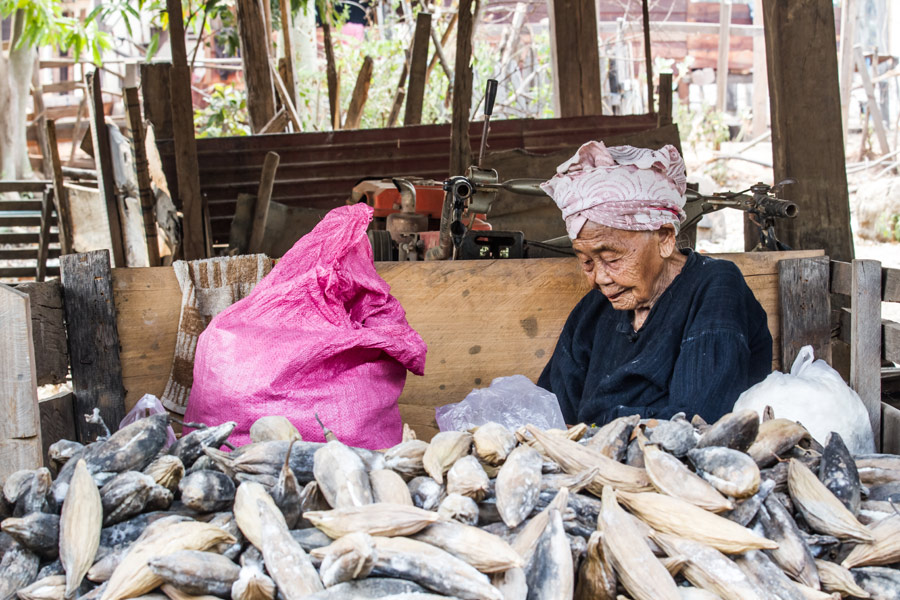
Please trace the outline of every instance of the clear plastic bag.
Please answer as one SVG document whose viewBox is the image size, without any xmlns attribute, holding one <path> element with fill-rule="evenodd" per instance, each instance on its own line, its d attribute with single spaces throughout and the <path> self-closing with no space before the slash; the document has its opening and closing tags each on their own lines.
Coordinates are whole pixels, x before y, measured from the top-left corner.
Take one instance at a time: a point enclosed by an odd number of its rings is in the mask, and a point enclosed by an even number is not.
<svg viewBox="0 0 900 600">
<path fill-rule="evenodd" d="M 149 394 L 145 394 L 128 413 L 119 424 L 120 429 L 132 423 L 155 414 L 166 414 L 166 410 L 160 401 L 155 395 Z M 167 429 L 167 441 L 164 448 L 167 448 L 176 442 L 176 437 L 173 429 L 170 425 Z"/>
<path fill-rule="evenodd" d="M 790 373 L 773 372 L 764 380 L 744 392 L 735 403 L 734 411 L 752 409 L 761 415 L 767 406 L 772 406 L 775 418 L 785 418 L 801 423 L 820 444 L 825 444 L 829 433 L 834 431 L 840 434 L 852 455 L 875 452 L 874 439 L 867 411 L 860 398 L 844 381 L 840 375 L 823 360 L 815 360 L 812 346 L 804 346 L 793 363 Z"/>
<path fill-rule="evenodd" d="M 492 421 L 500 424 L 513 431 L 524 425 L 531 424 L 541 429 L 565 429 L 565 423 L 555 394 L 537 386 L 523 374 L 493 379 L 489 387 L 472 390 L 462 402 L 442 406 L 436 409 L 436 421 L 441 431 L 454 430 L 466 430 Z"/>
</svg>

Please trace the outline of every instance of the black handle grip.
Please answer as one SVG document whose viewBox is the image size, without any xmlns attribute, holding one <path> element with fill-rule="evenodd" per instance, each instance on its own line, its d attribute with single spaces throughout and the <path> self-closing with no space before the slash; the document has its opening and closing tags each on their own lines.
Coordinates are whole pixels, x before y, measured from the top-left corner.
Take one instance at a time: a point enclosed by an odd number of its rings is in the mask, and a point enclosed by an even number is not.
<svg viewBox="0 0 900 600">
<path fill-rule="evenodd" d="M 494 105 L 498 88 L 498 81 L 494 79 L 488 79 L 485 98 L 485 110 L 484 114 L 488 116 L 492 115 Z"/>
</svg>

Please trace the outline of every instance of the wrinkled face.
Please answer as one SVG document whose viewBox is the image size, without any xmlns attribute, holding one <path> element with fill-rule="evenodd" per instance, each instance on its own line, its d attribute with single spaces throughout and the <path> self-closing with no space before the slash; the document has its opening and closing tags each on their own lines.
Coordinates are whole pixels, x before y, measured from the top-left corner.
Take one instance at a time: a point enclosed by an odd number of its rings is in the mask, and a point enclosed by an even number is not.
<svg viewBox="0 0 900 600">
<path fill-rule="evenodd" d="M 619 230 L 588 221 L 573 242 L 573 247 L 585 274 L 593 288 L 597 289 L 607 297 L 615 310 L 634 310 L 649 307 L 665 288 L 664 273 L 667 259 L 675 250 L 675 229 L 667 225 L 661 230 L 648 232 Z"/>
</svg>

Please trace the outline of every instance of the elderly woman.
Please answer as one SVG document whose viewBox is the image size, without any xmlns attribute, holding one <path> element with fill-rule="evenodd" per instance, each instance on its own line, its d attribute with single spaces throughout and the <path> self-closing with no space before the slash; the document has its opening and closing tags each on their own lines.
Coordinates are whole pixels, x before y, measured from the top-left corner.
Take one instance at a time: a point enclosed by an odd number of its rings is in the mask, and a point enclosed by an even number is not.
<svg viewBox="0 0 900 600">
<path fill-rule="evenodd" d="M 710 423 L 731 409 L 739 394 L 771 372 L 772 346 L 766 315 L 734 264 L 677 248 L 676 237 L 684 212 L 686 182 L 684 161 L 671 144 L 657 151 L 624 146 L 607 148 L 602 142 L 591 142 L 581 147 L 576 155 L 557 169 L 557 175 L 541 186 L 560 207 L 578 260 L 592 290 L 579 302 L 569 316 L 553 354 L 537 384 L 556 394 L 566 423 L 583 422 L 601 424 L 625 415 L 666 418 L 676 413 L 697 414 Z"/>
</svg>

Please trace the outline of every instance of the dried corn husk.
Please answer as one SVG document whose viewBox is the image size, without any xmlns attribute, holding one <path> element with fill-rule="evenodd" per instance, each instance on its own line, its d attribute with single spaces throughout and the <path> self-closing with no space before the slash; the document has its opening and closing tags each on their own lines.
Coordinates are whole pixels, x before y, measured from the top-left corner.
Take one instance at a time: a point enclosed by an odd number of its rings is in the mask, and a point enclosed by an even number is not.
<svg viewBox="0 0 900 600">
<path fill-rule="evenodd" d="M 178 489 L 178 485 L 185 473 L 184 465 L 178 457 L 171 455 L 162 455 L 145 468 L 143 473 L 153 478 L 156 483 L 174 492 Z"/>
<path fill-rule="evenodd" d="M 324 589 L 321 579 L 306 553 L 297 541 L 293 539 L 284 522 L 278 509 L 263 501 L 257 501 L 263 538 L 261 550 L 267 570 L 281 593 L 288 600 L 298 600 L 308 595 Z"/>
<path fill-rule="evenodd" d="M 447 431 L 435 435 L 422 457 L 423 465 L 426 472 L 439 483 L 443 483 L 443 476 L 457 460 L 468 454 L 472 443 L 473 436 L 467 432 Z"/>
<path fill-rule="evenodd" d="M 347 446 L 337 440 L 329 442 L 315 452 L 314 465 L 314 474 L 320 490 L 330 505 L 334 508 L 363 505 L 372 503 L 372 493 L 366 467 L 359 455 Z"/>
<path fill-rule="evenodd" d="M 283 521 L 282 513 L 277 508 L 274 501 L 261 484 L 247 481 L 240 484 L 236 490 L 233 512 L 239 528 L 248 541 L 259 549 L 262 544 L 261 523 L 259 519 L 258 501 L 264 501 L 276 510 L 276 517 L 281 516 Z M 285 521 L 285 529 L 288 526 Z"/>
<path fill-rule="evenodd" d="M 817 559 L 815 561 L 822 589 L 826 591 L 839 593 L 843 596 L 851 596 L 856 598 L 865 599 L 870 598 L 870 594 L 860 587 L 856 582 L 852 574 L 849 570 L 842 566 L 832 562 Z"/>
<path fill-rule="evenodd" d="M 149 534 L 137 540 L 122 560 L 108 581 L 102 600 L 122 600 L 146 593 L 162 583 L 162 579 L 151 571 L 147 562 L 155 557 L 172 553 L 181 550 L 208 550 L 220 544 L 234 544 L 237 540 L 218 526 L 195 521 L 183 521 L 181 522 L 169 522 L 154 528 Z"/>
<path fill-rule="evenodd" d="M 777 544 L 754 533 L 748 529 L 677 498 L 649 492 L 639 493 L 620 492 L 617 497 L 636 515 L 657 531 L 670 534 L 709 545 L 726 554 L 741 553 L 749 550 L 767 548 L 777 548 Z"/>
<path fill-rule="evenodd" d="M 24 588 L 18 590 L 17 594 L 20 600 L 63 600 L 66 589 L 66 577 L 63 575 L 53 575 L 38 580 Z"/>
<path fill-rule="evenodd" d="M 161 585 L 159 589 L 164 594 L 159 598 L 154 598 L 161 595 L 158 594 L 149 594 L 138 597 L 139 599 L 150 600 L 216 600 L 219 596 L 205 595 L 195 595 L 187 592 L 170 583 L 166 583 Z"/>
<path fill-rule="evenodd" d="M 273 441 L 279 440 L 290 441 L 302 441 L 302 437 L 297 429 L 286 417 L 278 415 L 260 417 L 250 426 L 249 435 L 252 442 Z"/>
<path fill-rule="evenodd" d="M 325 511 L 312 511 L 304 513 L 302 516 L 334 540 L 358 531 L 379 536 L 401 536 L 412 535 L 440 518 L 437 513 L 406 505 L 379 503 L 355 507 L 350 507 Z"/>
<path fill-rule="evenodd" d="M 482 500 L 490 487 L 490 482 L 488 476 L 475 456 L 469 455 L 457 460 L 447 473 L 447 484 L 446 489 L 448 494 L 455 493 L 470 497 L 477 501 Z"/>
<path fill-rule="evenodd" d="M 457 494 L 450 494 L 443 499 L 437 509 L 438 514 L 442 519 L 456 521 L 468 525 L 477 525 L 479 517 L 479 508 L 476 502 L 471 498 Z"/>
<path fill-rule="evenodd" d="M 887 565 L 900 562 L 900 515 L 895 514 L 873 524 L 870 528 L 871 533 L 874 538 L 874 542 L 860 544 L 854 547 L 848 556 L 841 563 L 843 567 L 849 569 L 853 567 Z"/>
<path fill-rule="evenodd" d="M 417 439 L 417 435 L 415 430 L 407 423 L 403 424 L 402 436 L 401 440 L 404 442 Z"/>
<path fill-rule="evenodd" d="M 492 465 L 498 465 L 503 463 L 508 455 L 516 447 L 516 439 L 514 434 L 501 424 L 494 422 L 489 422 L 480 426 L 473 434 L 475 453 L 482 461 Z"/>
<path fill-rule="evenodd" d="M 66 585 L 65 596 L 70 599 L 76 592 L 89 568 L 93 563 L 99 544 L 103 517 L 101 496 L 89 472 L 83 459 L 78 459 L 62 509 L 60 519 L 59 556 L 66 574 Z"/>
<path fill-rule="evenodd" d="M 841 595 L 837 593 L 833 594 L 822 591 L 808 586 L 801 583 L 794 582 L 795 586 L 799 591 L 805 600 L 841 600 Z"/>
<path fill-rule="evenodd" d="M 602 546 L 601 533 L 595 530 L 591 535 L 588 541 L 586 556 L 579 569 L 574 596 L 574 600 L 615 600 L 616 580 L 614 572 L 605 557 Z"/>
<path fill-rule="evenodd" d="M 368 534 L 361 532 L 356 532 L 340 538 L 329 545 L 321 548 L 314 549 L 309 553 L 322 561 L 319 571 L 324 585 L 328 588 L 343 582 L 366 577 L 374 568 L 375 554 L 373 538 Z"/>
<path fill-rule="evenodd" d="M 423 458 L 426 451 L 429 447 L 428 443 L 424 441 L 416 439 L 406 440 L 395 446 L 387 450 L 384 455 L 385 463 L 385 467 L 394 471 L 401 475 L 407 481 L 415 477 L 421 476 L 426 474 L 423 463 Z"/>
<path fill-rule="evenodd" d="M 591 492 L 599 496 L 604 485 L 609 485 L 617 490 L 634 491 L 643 491 L 654 489 L 645 470 L 623 465 L 579 444 L 557 436 L 550 435 L 530 425 L 526 428 L 542 446 L 546 454 L 557 463 L 568 473 L 572 474 L 595 468 L 600 469 L 591 485 L 586 488 Z"/>
<path fill-rule="evenodd" d="M 542 459 L 540 453 L 525 444 L 513 450 L 502 467 L 495 481 L 495 489 L 497 508 L 504 523 L 511 528 L 517 526 L 530 515 L 538 499 L 540 488 Z"/>
<path fill-rule="evenodd" d="M 267 575 L 265 575 L 259 566 L 255 564 L 247 564 L 242 567 L 238 579 L 232 586 L 231 596 L 232 600 L 273 600 L 275 596 L 276 585 Z"/>
<path fill-rule="evenodd" d="M 654 486 L 660 492 L 680 499 L 712 512 L 720 512 L 733 509 L 733 504 L 708 483 L 692 472 L 679 460 L 670 454 L 662 451 L 656 445 L 648 444 L 643 447 L 645 467 L 646 472 Z"/>
<path fill-rule="evenodd" d="M 373 499 L 374 503 L 386 503 L 403 504 L 413 506 L 412 498 L 407 485 L 399 474 L 392 470 L 388 469 L 374 470 L 369 472 L 369 479 L 371 484 Z"/>
<path fill-rule="evenodd" d="M 863 542 L 873 542 L 875 538 L 869 529 L 860 523 L 854 516 L 820 481 L 805 465 L 796 459 L 791 459 L 789 467 L 788 486 L 792 500 L 811 528 L 816 531 L 843 539 L 850 539 Z"/>
<path fill-rule="evenodd" d="M 604 486 L 602 493 L 602 509 L 598 518 L 598 522 L 603 532 L 602 547 L 619 580 L 628 592 L 637 600 L 676 600 L 680 598 L 674 579 L 654 555 L 646 540 L 623 509 L 618 505 L 616 492 L 609 486 Z"/>
<path fill-rule="evenodd" d="M 471 565 L 483 573 L 494 573 L 517 567 L 523 567 L 524 563 L 521 557 L 509 544 L 499 537 L 481 529 L 456 522 L 435 522 L 411 537 L 444 550 Z"/>
</svg>

